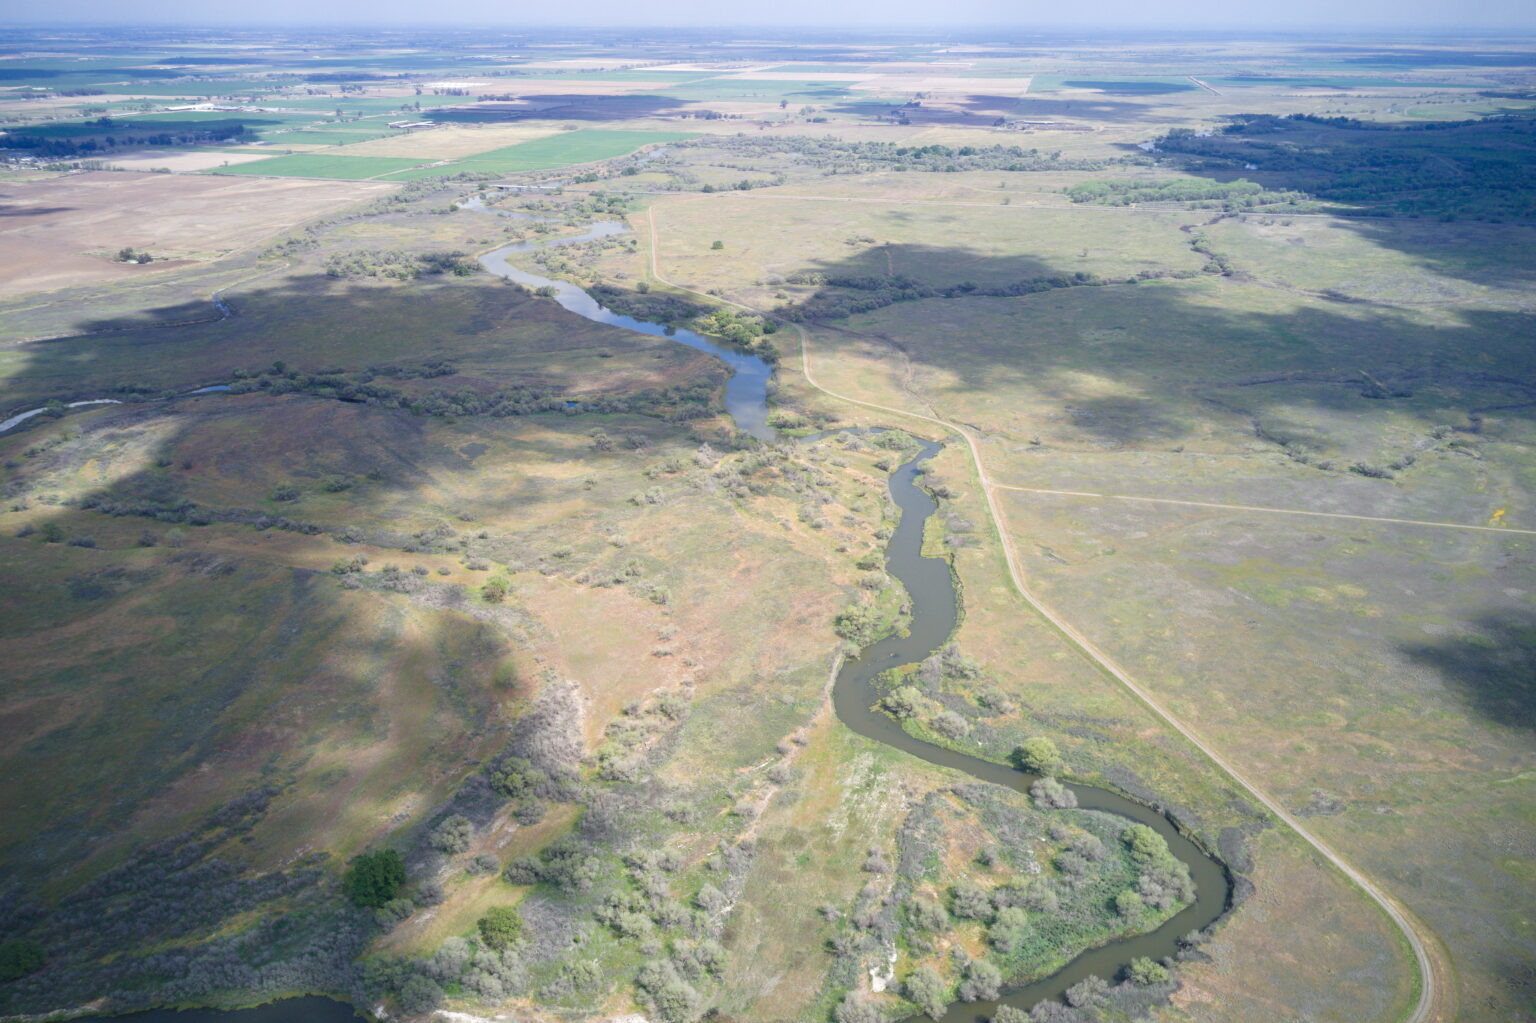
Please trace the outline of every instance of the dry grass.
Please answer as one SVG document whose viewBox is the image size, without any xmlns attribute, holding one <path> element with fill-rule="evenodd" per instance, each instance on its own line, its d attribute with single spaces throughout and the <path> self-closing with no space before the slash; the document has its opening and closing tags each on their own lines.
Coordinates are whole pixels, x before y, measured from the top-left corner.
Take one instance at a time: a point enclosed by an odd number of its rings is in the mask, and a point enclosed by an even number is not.
<svg viewBox="0 0 1536 1023">
<path fill-rule="evenodd" d="M 389 191 L 392 186 L 363 183 L 192 178 L 163 175 L 91 172 L 40 182 L 14 182 L 6 187 L 5 226 L 0 229 L 6 252 L 0 267 L 0 297 L 108 280 L 159 275 L 180 261 L 217 258 L 332 209 Z M 112 261 L 124 245 L 148 251 L 160 262 L 137 266 Z"/>
</svg>

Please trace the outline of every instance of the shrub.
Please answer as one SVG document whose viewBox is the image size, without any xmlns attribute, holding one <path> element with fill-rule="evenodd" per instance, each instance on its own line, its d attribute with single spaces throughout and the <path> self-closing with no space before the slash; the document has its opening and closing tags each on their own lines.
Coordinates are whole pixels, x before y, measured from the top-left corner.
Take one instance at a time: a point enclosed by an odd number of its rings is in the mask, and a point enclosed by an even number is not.
<svg viewBox="0 0 1536 1023">
<path fill-rule="evenodd" d="M 443 1001 L 444 993 L 441 987 L 434 981 L 418 974 L 414 974 L 401 985 L 399 999 L 401 1007 L 406 1013 L 414 1015 L 427 1013 L 437 1008 Z"/>
<path fill-rule="evenodd" d="M 396 896 L 407 881 L 404 864 L 398 852 L 390 848 L 377 852 L 360 854 L 351 861 L 343 879 L 343 889 L 348 899 L 358 906 L 372 908 L 382 907 Z"/>
<path fill-rule="evenodd" d="M 911 686 L 901 686 L 888 693 L 882 701 L 884 708 L 897 718 L 911 718 L 917 714 L 921 706 L 922 697 L 918 690 Z"/>
<path fill-rule="evenodd" d="M 523 856 L 515 859 L 507 866 L 503 873 L 504 880 L 513 885 L 531 885 L 536 884 L 540 881 L 542 873 L 541 863 L 537 858 L 530 856 Z"/>
<path fill-rule="evenodd" d="M 535 791 L 548 780 L 545 773 L 532 765 L 528 760 L 513 756 L 507 756 L 494 763 L 488 772 L 488 776 L 492 789 L 509 798 L 518 798 Z"/>
<path fill-rule="evenodd" d="M 1067 989 L 1064 996 L 1067 1004 L 1075 1008 L 1096 1008 L 1106 1001 L 1108 994 L 1108 984 L 1101 978 L 1091 975 L 1082 981 Z"/>
<path fill-rule="evenodd" d="M 949 927 L 949 915 L 943 905 L 926 896 L 919 895 L 914 897 L 908 902 L 907 909 L 909 919 L 916 928 L 926 931 L 940 931 Z"/>
<path fill-rule="evenodd" d="M 969 730 L 969 724 L 961 715 L 951 710 L 945 710 L 935 717 L 932 722 L 932 727 L 934 731 L 943 736 L 952 740 L 962 738 Z"/>
<path fill-rule="evenodd" d="M 1149 826 L 1141 824 L 1135 824 L 1128 827 L 1122 834 L 1122 839 L 1127 846 L 1131 856 L 1138 864 L 1148 864 L 1170 855 L 1166 841 Z"/>
<path fill-rule="evenodd" d="M 968 881 L 960 881 L 951 888 L 951 910 L 956 916 L 973 919 L 986 919 L 992 915 L 992 907 L 991 898 L 985 890 L 975 883 Z"/>
<path fill-rule="evenodd" d="M 835 1023 L 883 1023 L 884 1016 L 878 1007 L 867 999 L 856 993 L 849 993 L 833 1012 Z"/>
<path fill-rule="evenodd" d="M 1037 781 L 1030 789 L 1030 795 L 1041 809 L 1058 809 L 1075 807 L 1078 803 L 1075 794 L 1054 778 L 1044 777 Z"/>
<path fill-rule="evenodd" d="M 473 838 L 474 829 L 472 823 L 463 815 L 452 815 L 439 823 L 430 834 L 428 842 L 434 849 L 449 855 L 460 853 L 468 849 Z"/>
<path fill-rule="evenodd" d="M 537 798 L 530 796 L 523 801 L 516 809 L 513 814 L 514 819 L 521 825 L 530 826 L 541 822 L 547 812 L 544 803 Z"/>
<path fill-rule="evenodd" d="M 1171 979 L 1170 971 L 1165 967 L 1146 957 L 1140 957 L 1132 960 L 1127 969 L 1127 977 L 1134 983 L 1140 986 L 1148 986 L 1166 983 Z"/>
<path fill-rule="evenodd" d="M 507 948 L 515 943 L 522 934 L 523 922 L 516 908 L 508 906 L 497 906 L 491 908 L 476 922 L 482 942 L 489 948 L 499 951 Z"/>
<path fill-rule="evenodd" d="M 1027 912 L 1022 908 L 1015 906 L 1009 906 L 999 910 L 988 932 L 989 941 L 996 950 L 1005 955 L 1010 955 L 1017 951 L 1029 935 L 1029 920 Z"/>
<path fill-rule="evenodd" d="M 925 965 L 912 972 L 904 981 L 904 992 L 907 998 L 936 1021 L 941 1017 L 948 1002 L 948 990 L 937 972 L 932 966 Z"/>
<path fill-rule="evenodd" d="M 1030 1023 L 1030 1015 L 1023 1010 L 1013 1006 L 1004 1004 L 998 1006 L 997 1010 L 991 1019 L 991 1023 Z"/>
<path fill-rule="evenodd" d="M 676 968 L 670 961 L 652 961 L 641 969 L 637 977 L 637 983 L 643 994 L 644 998 L 667 1023 L 683 1023 L 696 1017 L 698 1013 L 700 996 L 696 989 L 680 976 Z"/>
<path fill-rule="evenodd" d="M 978 959 L 971 962 L 967 967 L 965 977 L 959 986 L 958 993 L 960 1000 L 969 1002 L 994 999 L 998 996 L 1003 980 L 1000 969 L 988 960 Z"/>
<path fill-rule="evenodd" d="M 1058 749 L 1053 741 L 1044 737 L 1031 737 L 1014 750 L 1013 761 L 1023 770 L 1049 777 L 1054 777 L 1062 771 L 1065 765 Z"/>
</svg>

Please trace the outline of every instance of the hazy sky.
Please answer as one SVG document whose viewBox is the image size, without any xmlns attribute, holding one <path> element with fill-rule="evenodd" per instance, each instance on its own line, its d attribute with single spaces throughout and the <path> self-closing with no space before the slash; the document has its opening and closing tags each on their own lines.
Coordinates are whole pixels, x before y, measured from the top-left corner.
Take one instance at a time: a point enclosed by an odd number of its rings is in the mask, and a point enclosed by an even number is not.
<svg viewBox="0 0 1536 1023">
<path fill-rule="evenodd" d="M 1241 0 L 1080 0 L 1070 3 L 1039 0 L 778 0 L 751 3 L 735 0 L 579 0 L 538 4 L 513 0 L 457 0 L 427 5 L 417 0 L 252 0 L 238 4 L 222 0 L 52 0 L 15 4 L 0 22 L 116 24 L 341 24 L 364 25 L 438 24 L 625 26 L 687 26 L 742 25 L 782 27 L 858 27 L 873 30 L 919 26 L 995 25 L 1113 29 L 1132 27 L 1181 27 L 1325 30 L 1374 26 L 1394 32 L 1421 28 L 1478 30 L 1505 27 L 1536 30 L 1536 2 L 1529 0 Z"/>
</svg>

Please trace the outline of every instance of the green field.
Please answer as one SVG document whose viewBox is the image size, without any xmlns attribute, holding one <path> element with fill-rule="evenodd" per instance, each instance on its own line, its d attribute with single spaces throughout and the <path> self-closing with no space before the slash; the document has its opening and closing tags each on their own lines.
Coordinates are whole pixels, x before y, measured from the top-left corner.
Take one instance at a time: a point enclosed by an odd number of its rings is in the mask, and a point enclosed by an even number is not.
<svg viewBox="0 0 1536 1023">
<path fill-rule="evenodd" d="M 649 144 L 677 141 L 692 137 L 689 133 L 583 129 L 481 153 L 439 167 L 419 168 L 389 174 L 385 180 L 412 180 L 450 175 L 468 171 L 499 174 L 559 168 L 608 159 L 624 155 Z"/>
<path fill-rule="evenodd" d="M 421 161 L 407 159 L 374 157 L 354 157 L 326 154 L 296 154 L 216 169 L 208 173 L 325 178 L 360 180 L 375 178 L 415 166 Z M 273 143 L 281 144 L 282 136 Z"/>
<path fill-rule="evenodd" d="M 1138 77 L 1114 78 L 1076 77 L 1068 75 L 1038 75 L 1031 79 L 1029 90 L 1030 94 L 1056 92 L 1062 90 L 1091 90 L 1114 95 L 1151 96 L 1175 93 L 1199 89 L 1184 77 Z"/>
</svg>

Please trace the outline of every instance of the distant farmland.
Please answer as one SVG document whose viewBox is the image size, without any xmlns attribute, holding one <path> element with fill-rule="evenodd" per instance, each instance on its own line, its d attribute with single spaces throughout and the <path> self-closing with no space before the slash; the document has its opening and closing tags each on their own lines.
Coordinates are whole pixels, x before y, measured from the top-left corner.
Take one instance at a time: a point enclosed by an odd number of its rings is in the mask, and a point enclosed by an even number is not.
<svg viewBox="0 0 1536 1023">
<path fill-rule="evenodd" d="M 450 175 L 468 171 L 500 173 L 550 169 L 602 160 L 626 154 L 653 143 L 677 141 L 691 137 L 691 133 L 586 129 L 561 134 L 477 154 L 443 166 L 418 168 L 391 174 L 390 181 Z"/>
<path fill-rule="evenodd" d="M 422 161 L 398 158 L 341 156 L 326 153 L 281 156 L 246 164 L 215 169 L 209 173 L 364 180 L 414 167 Z"/>
</svg>

